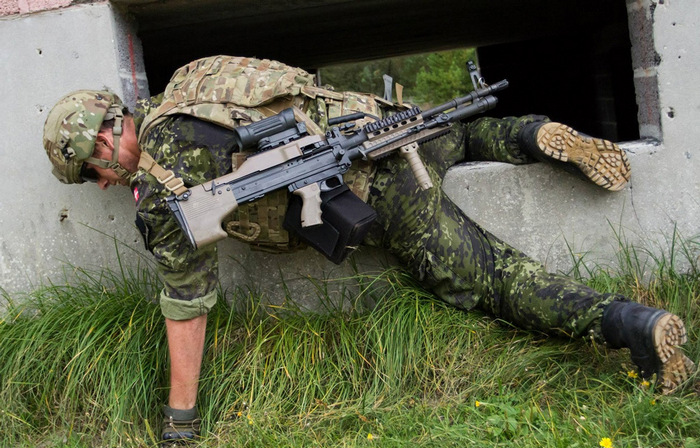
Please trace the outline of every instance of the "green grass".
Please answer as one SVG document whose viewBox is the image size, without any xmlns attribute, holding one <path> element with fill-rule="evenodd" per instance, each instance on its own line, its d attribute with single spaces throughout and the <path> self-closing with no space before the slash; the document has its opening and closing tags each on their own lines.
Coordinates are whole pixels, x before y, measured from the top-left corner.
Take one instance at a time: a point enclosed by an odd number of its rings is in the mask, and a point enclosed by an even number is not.
<svg viewBox="0 0 700 448">
<path fill-rule="evenodd" d="M 344 309 L 321 296 L 327 310 L 322 314 L 304 313 L 290 306 L 283 309 L 264 306 L 264 300 L 239 289 L 227 297 L 237 303 L 234 311 L 221 300 L 210 315 L 199 407 L 206 436 L 201 447 L 343 446 L 516 447 L 598 447 L 602 437 L 611 438 L 614 447 L 700 447 L 700 401 L 693 383 L 671 396 L 663 398 L 626 373 L 634 369 L 624 351 L 611 351 L 584 341 L 563 341 L 517 330 L 478 313 L 464 313 L 438 302 L 401 272 L 392 269 L 376 277 L 357 277 L 360 285 L 382 285 L 364 290 L 377 305 L 370 313 L 360 305 L 370 297 L 348 297 Z M 152 301 L 161 286 L 149 270 L 103 272 L 75 269 L 75 281 L 43 287 L 25 296 L 4 296 L 8 310 L 0 325 L 0 447 L 32 447 L 155 446 L 160 428 L 160 408 L 167 395 L 166 341 L 159 307 Z M 577 265 L 574 274 L 586 274 L 586 282 L 603 291 L 622 291 L 637 300 L 678 313 L 684 318 L 691 338 L 686 351 L 693 360 L 699 359 L 700 289 L 697 241 L 682 241 L 674 234 L 664 256 L 623 245 L 619 271 Z"/>
</svg>

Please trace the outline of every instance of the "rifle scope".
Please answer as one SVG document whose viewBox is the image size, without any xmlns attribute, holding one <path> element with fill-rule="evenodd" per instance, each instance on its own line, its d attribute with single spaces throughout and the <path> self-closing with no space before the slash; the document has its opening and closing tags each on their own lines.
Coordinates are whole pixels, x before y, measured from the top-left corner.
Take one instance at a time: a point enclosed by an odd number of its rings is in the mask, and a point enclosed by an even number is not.
<svg viewBox="0 0 700 448">
<path fill-rule="evenodd" d="M 249 148 L 256 147 L 259 141 L 263 138 L 268 137 L 292 128 L 297 125 L 292 108 L 288 108 L 279 113 L 249 125 L 237 127 L 233 129 L 234 139 L 238 147 L 239 151 Z"/>
</svg>

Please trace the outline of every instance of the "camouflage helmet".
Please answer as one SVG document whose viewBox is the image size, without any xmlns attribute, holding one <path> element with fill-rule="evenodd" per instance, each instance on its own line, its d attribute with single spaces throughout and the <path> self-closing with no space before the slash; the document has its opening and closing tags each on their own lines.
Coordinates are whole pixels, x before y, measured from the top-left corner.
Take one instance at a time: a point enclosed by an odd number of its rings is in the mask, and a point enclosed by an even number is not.
<svg viewBox="0 0 700 448">
<path fill-rule="evenodd" d="M 117 95 L 107 91 L 81 90 L 69 94 L 62 98 L 52 109 L 49 113 L 44 126 L 43 144 L 49 158 L 54 167 L 52 173 L 62 182 L 68 184 L 85 182 L 80 171 L 86 161 L 102 167 L 120 167 L 116 161 L 118 157 L 118 143 L 121 132 L 121 118 L 126 108 Z M 114 129 L 115 147 L 112 161 L 92 158 L 97 136 L 103 121 L 116 119 Z"/>
</svg>

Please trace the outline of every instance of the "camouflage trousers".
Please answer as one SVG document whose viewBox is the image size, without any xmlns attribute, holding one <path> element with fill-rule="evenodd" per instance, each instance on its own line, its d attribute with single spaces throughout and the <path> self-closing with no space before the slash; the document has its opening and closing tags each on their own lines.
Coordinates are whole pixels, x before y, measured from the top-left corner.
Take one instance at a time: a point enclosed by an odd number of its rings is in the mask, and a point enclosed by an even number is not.
<svg viewBox="0 0 700 448">
<path fill-rule="evenodd" d="M 393 157 L 382 160 L 368 202 L 378 213 L 378 218 L 366 241 L 370 245 L 384 248 L 397 257 L 413 276 L 445 302 L 465 310 L 478 309 L 522 328 L 560 336 L 575 337 L 590 335 L 602 341 L 600 323 L 604 307 L 614 300 L 626 300 L 621 296 L 600 293 L 565 276 L 546 272 L 542 265 L 483 229 L 463 213 L 442 191 L 441 182 L 448 168 L 465 157 L 521 163 L 531 161 L 519 154 L 516 147 L 507 144 L 515 128 L 534 118 L 525 117 L 521 119 L 502 120 L 482 119 L 457 128 L 449 135 L 422 146 L 422 155 L 434 185 L 432 189 L 422 190 L 417 186 L 413 175 L 403 158 Z M 470 155 L 465 155 L 465 143 L 469 151 L 475 151 Z"/>
<path fill-rule="evenodd" d="M 546 122 L 550 121 L 546 116 L 538 115 L 527 115 L 520 117 L 508 117 L 501 119 L 486 117 L 475 120 L 465 125 L 464 146 L 462 150 L 461 159 L 472 161 L 495 161 L 516 164 L 524 164 L 536 161 L 522 152 L 518 143 L 518 133 L 524 126 L 533 122 Z"/>
</svg>

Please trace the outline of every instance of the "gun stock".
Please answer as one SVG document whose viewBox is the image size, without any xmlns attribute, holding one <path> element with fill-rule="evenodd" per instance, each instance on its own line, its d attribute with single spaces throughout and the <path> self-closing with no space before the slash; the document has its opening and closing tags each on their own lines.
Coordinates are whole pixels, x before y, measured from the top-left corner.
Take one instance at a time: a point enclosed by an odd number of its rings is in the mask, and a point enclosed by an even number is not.
<svg viewBox="0 0 700 448">
<path fill-rule="evenodd" d="M 172 196 L 167 198 L 168 204 L 191 243 L 196 248 L 206 245 L 227 237 L 227 233 L 221 227 L 223 219 L 235 210 L 239 204 L 262 197 L 268 189 L 264 186 L 274 182 L 275 178 L 282 178 L 287 166 L 303 156 L 303 147 L 316 145 L 323 140 L 318 136 L 307 136 L 280 147 L 261 152 L 248 158 L 236 171 L 191 188 L 181 196 Z M 307 208 L 309 220 L 317 223 L 320 218 L 313 221 L 313 217 L 320 214 L 320 204 L 310 202 Z M 275 189 L 286 186 L 283 180 Z M 276 168 L 275 172 L 265 173 Z"/>
<path fill-rule="evenodd" d="M 231 190 L 225 187 L 207 190 L 203 184 L 191 188 L 185 195 L 187 200 L 167 199 L 170 207 L 176 218 L 195 248 L 203 246 L 225 238 L 228 234 L 220 227 L 223 219 L 238 208 L 238 203 Z"/>
</svg>

